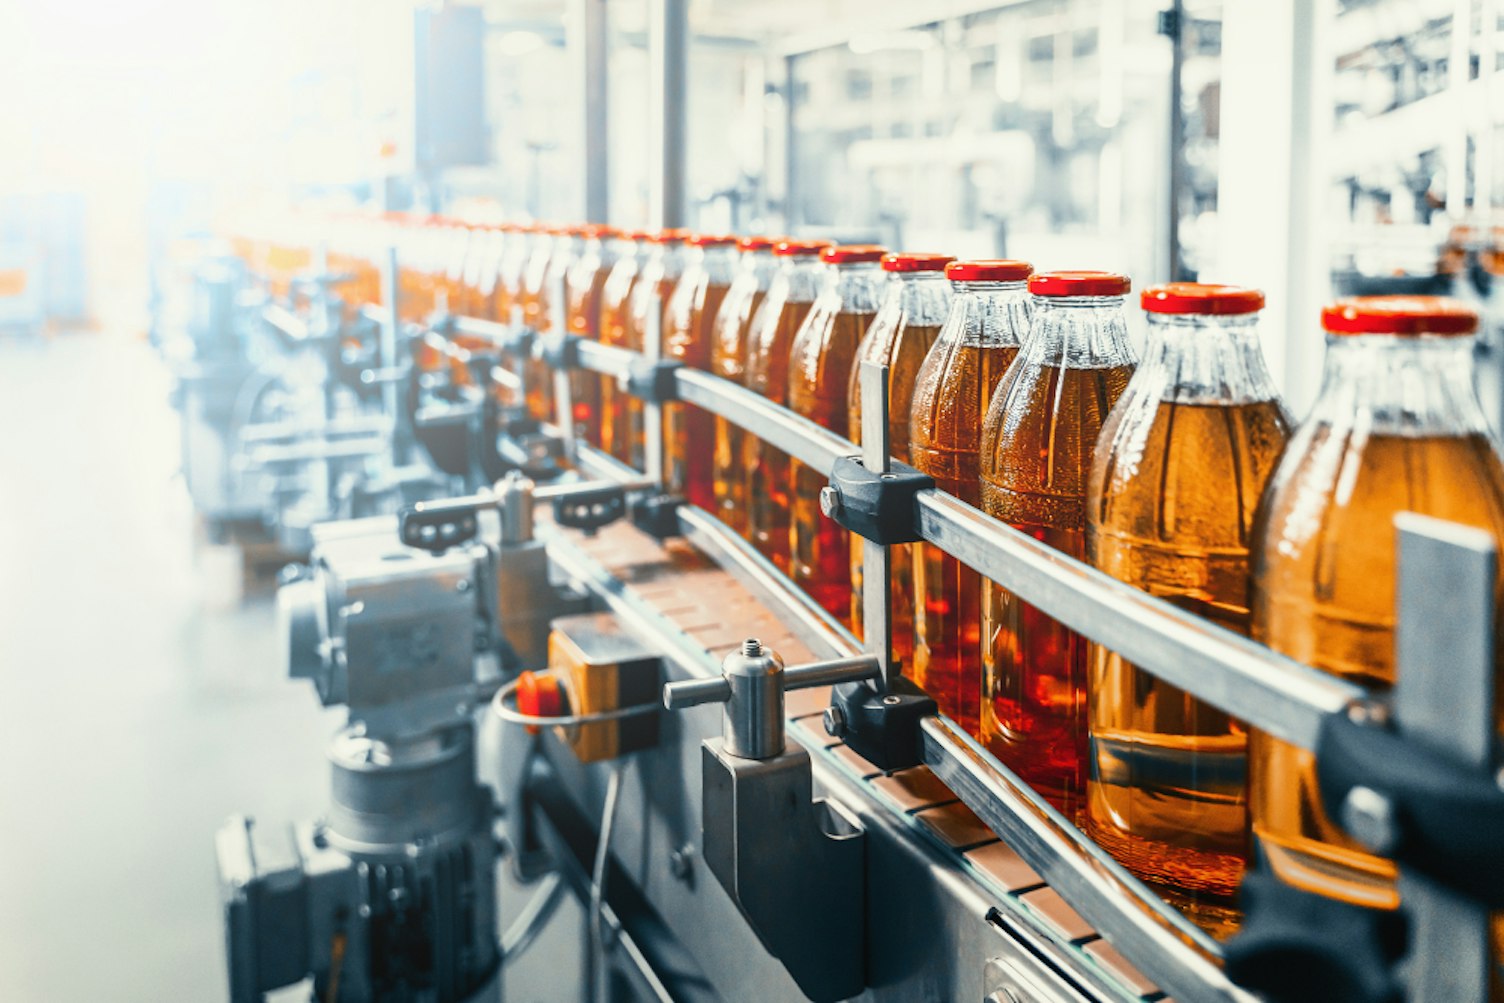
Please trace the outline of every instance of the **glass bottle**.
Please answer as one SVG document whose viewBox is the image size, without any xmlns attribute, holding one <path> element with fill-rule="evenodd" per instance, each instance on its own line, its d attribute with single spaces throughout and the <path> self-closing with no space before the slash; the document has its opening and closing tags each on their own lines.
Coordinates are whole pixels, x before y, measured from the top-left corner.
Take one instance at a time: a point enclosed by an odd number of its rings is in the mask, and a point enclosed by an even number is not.
<svg viewBox="0 0 1504 1003">
<path fill-rule="evenodd" d="M 1136 359 L 1127 335 L 1123 301 L 1131 286 L 1126 276 L 1107 272 L 1071 271 L 1034 274 L 1027 285 L 1035 300 L 1029 335 L 990 403 L 984 424 L 980 472 L 982 509 L 1078 561 L 1085 558 L 1085 497 L 1094 446 L 1103 423 L 1131 377 Z M 990 750 L 1071 820 L 1079 822 L 1084 799 L 1087 746 L 1086 695 L 1086 641 L 990 581 L 984 581 L 982 643 L 984 687 L 981 721 L 982 738 Z"/>
<path fill-rule="evenodd" d="M 566 326 L 569 334 L 599 341 L 603 290 L 616 262 L 619 231 L 605 225 L 592 225 L 580 229 L 580 251 L 571 264 L 566 275 Z M 601 446 L 601 383 L 598 375 L 576 369 L 570 374 L 572 404 L 578 433 L 593 446 Z"/>
<path fill-rule="evenodd" d="M 859 342 L 875 318 L 883 286 L 879 263 L 886 251 L 870 244 L 827 247 L 820 254 L 824 270 L 821 291 L 791 343 L 789 359 L 789 409 L 842 437 L 849 437 L 849 377 Z M 790 578 L 846 627 L 856 628 L 851 619 L 850 534 L 821 512 L 818 499 L 827 482 L 826 473 L 809 468 L 796 460 L 791 463 L 792 496 L 790 514 Z"/>
<path fill-rule="evenodd" d="M 683 273 L 664 309 L 663 357 L 703 371 L 711 370 L 714 322 L 737 271 L 735 236 L 696 234 L 687 239 L 688 250 Z M 684 496 L 688 502 L 710 511 L 715 511 L 714 470 L 715 425 L 711 414 L 695 406 L 672 402 L 663 408 L 665 475 L 668 491 Z"/>
<path fill-rule="evenodd" d="M 788 370 L 790 345 L 818 295 L 821 277 L 819 254 L 831 245 L 829 241 L 788 240 L 777 243 L 773 252 L 780 263 L 766 295 L 749 326 L 745 372 L 746 386 L 780 407 L 788 404 Z M 789 574 L 789 529 L 791 513 L 791 458 L 753 434 L 743 437 L 749 541 L 782 572 Z"/>
<path fill-rule="evenodd" d="M 948 319 L 919 369 L 909 413 L 911 464 L 935 479 L 937 487 L 974 506 L 980 505 L 979 462 L 982 425 L 992 396 L 1018 351 L 1029 322 L 1031 304 L 1025 285 L 1033 266 L 1021 261 L 987 260 L 949 263 L 944 273 L 956 292 Z M 982 688 L 980 660 L 982 576 L 929 543 L 912 545 L 915 646 L 911 678 L 936 700 L 942 711 L 975 736 Z"/>
<path fill-rule="evenodd" d="M 466 296 L 462 311 L 465 315 L 485 319 L 491 317 L 491 305 L 496 285 L 495 281 L 506 238 L 502 225 L 493 223 L 480 228 L 474 253 L 467 259 L 465 280 Z"/>
<path fill-rule="evenodd" d="M 1327 349 L 1321 388 L 1309 416 L 1296 432 L 1264 496 L 1252 537 L 1253 637 L 1274 649 L 1321 670 L 1385 690 L 1395 682 L 1396 558 L 1392 518 L 1405 510 L 1473 526 L 1504 539 L 1504 467 L 1474 390 L 1472 365 L 1477 315 L 1455 301 L 1430 297 L 1375 297 L 1340 301 L 1322 311 Z M 1249 742 L 1252 827 L 1272 870 L 1290 885 L 1378 909 L 1398 906 L 1394 864 L 1362 849 L 1326 815 L 1317 788 L 1313 756 L 1254 730 Z"/>
<path fill-rule="evenodd" d="M 630 297 L 645 257 L 649 232 L 637 230 L 624 233 L 618 245 L 616 261 L 602 289 L 599 326 L 601 344 L 635 351 L 630 330 Z M 644 460 L 635 445 L 641 442 L 642 415 L 640 403 L 620 388 L 613 376 L 601 375 L 599 380 L 601 405 L 601 446 L 615 458 L 638 469 L 642 468 Z"/>
<path fill-rule="evenodd" d="M 857 347 L 847 387 L 849 439 L 860 446 L 862 412 L 859 375 L 863 361 L 889 366 L 889 427 L 890 455 L 901 462 L 910 463 L 909 416 L 918 372 L 945 321 L 951 305 L 952 288 L 943 271 L 953 257 L 939 254 L 889 253 L 882 258 L 881 269 L 887 277 L 878 313 Z M 907 666 L 914 656 L 913 571 L 910 547 L 893 547 L 891 554 L 890 626 L 892 658 Z M 862 609 L 863 539 L 854 535 L 850 538 L 851 620 L 858 633 L 863 630 Z"/>
<path fill-rule="evenodd" d="M 514 308 L 520 309 L 522 300 L 522 275 L 530 255 L 531 244 L 534 237 L 534 228 L 530 224 L 513 223 L 505 225 L 506 238 L 502 255 L 498 263 L 494 289 L 491 302 L 492 308 L 491 316 L 496 322 L 510 324 L 513 320 Z"/>
<path fill-rule="evenodd" d="M 748 336 L 752 319 L 762 303 L 775 270 L 774 241 L 768 237 L 752 236 L 738 239 L 739 262 L 736 273 L 716 315 L 711 337 L 711 373 L 744 387 Z M 715 514 L 725 525 L 744 536 L 748 535 L 743 430 L 718 415 L 715 419 L 715 442 L 713 464 Z"/>
<path fill-rule="evenodd" d="M 1140 296 L 1150 324 L 1144 358 L 1103 427 L 1094 455 L 1087 497 L 1087 560 L 1107 574 L 1238 633 L 1248 634 L 1248 554 L 1255 509 L 1289 436 L 1290 423 L 1264 363 L 1257 326 L 1263 293 L 1239 287 L 1185 283 L 1152 287 Z M 1087 832 L 1124 865 L 1215 937 L 1231 935 L 1240 920 L 1235 898 L 1248 857 L 1246 728 L 1240 721 L 1137 668 L 1102 646 L 1090 644 L 1087 694 L 1091 759 L 1087 784 Z"/>
<path fill-rule="evenodd" d="M 667 331 L 667 308 L 687 264 L 686 242 L 690 234 L 684 229 L 665 229 L 653 233 L 649 238 L 647 255 L 630 295 L 628 319 L 629 347 L 636 351 L 646 351 L 649 320 L 655 308 L 658 312 L 660 339 L 660 356 L 664 355 L 663 344 Z M 645 463 L 645 444 L 640 401 L 637 406 L 639 418 L 632 447 L 633 455 L 641 459 L 634 466 L 642 467 Z"/>
</svg>

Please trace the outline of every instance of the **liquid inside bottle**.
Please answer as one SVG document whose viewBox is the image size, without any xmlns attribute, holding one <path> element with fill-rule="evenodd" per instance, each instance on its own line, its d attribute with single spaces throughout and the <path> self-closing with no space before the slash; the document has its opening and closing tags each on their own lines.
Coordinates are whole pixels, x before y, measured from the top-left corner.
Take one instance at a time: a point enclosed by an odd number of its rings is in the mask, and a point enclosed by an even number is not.
<svg viewBox="0 0 1504 1003">
<path fill-rule="evenodd" d="M 570 265 L 566 278 L 566 325 L 570 334 L 598 339 L 604 288 L 615 264 L 617 231 L 607 226 L 590 226 L 582 230 L 583 243 L 580 253 Z M 570 374 L 572 405 L 578 434 L 593 446 L 601 446 L 601 384 L 597 375 L 577 369 Z"/>
<path fill-rule="evenodd" d="M 1289 422 L 1262 360 L 1257 321 L 1263 294 L 1235 287 L 1179 284 L 1146 289 L 1141 299 L 1151 321 L 1145 356 L 1099 437 L 1088 495 L 1088 559 L 1108 574 L 1237 633 L 1248 634 L 1248 549 L 1256 506 L 1289 436 Z M 1088 699 L 1091 758 L 1088 775 L 1087 832 L 1118 860 L 1215 937 L 1231 935 L 1240 919 L 1235 897 L 1246 864 L 1248 843 L 1246 729 L 1241 722 L 1143 671 L 1100 645 L 1092 644 Z"/>
<path fill-rule="evenodd" d="M 668 306 L 683 273 L 686 262 L 685 243 L 690 234 L 682 229 L 668 229 L 655 232 L 649 238 L 647 256 L 631 291 L 628 306 L 629 348 L 648 353 L 651 319 L 656 311 L 660 342 L 657 349 L 661 358 L 664 354 Z M 638 422 L 631 448 L 633 455 L 642 458 L 635 466 L 646 467 L 645 418 L 641 402 L 633 400 Z"/>
<path fill-rule="evenodd" d="M 936 254 L 887 254 L 880 263 L 887 278 L 879 311 L 857 348 L 848 383 L 849 438 L 859 446 L 862 441 L 862 407 L 859 379 L 863 361 L 889 367 L 889 451 L 892 458 L 910 464 L 909 417 L 918 373 L 949 312 L 952 298 L 951 284 L 945 279 L 944 268 L 953 258 Z M 913 660 L 914 643 L 913 586 L 914 573 L 911 547 L 899 546 L 890 551 L 891 577 L 889 616 L 892 658 L 907 668 Z M 854 535 L 850 536 L 851 620 L 857 633 L 864 633 L 862 593 L 864 540 Z"/>
<path fill-rule="evenodd" d="M 956 293 L 948 319 L 918 372 L 910 412 L 911 465 L 934 478 L 937 488 L 975 506 L 980 504 L 979 457 L 983 421 L 993 394 L 1016 355 L 1029 322 L 1030 302 L 1024 283 L 1033 267 L 1018 261 L 952 262 L 945 271 Z M 931 544 L 912 544 L 915 641 L 912 677 L 968 734 L 978 735 L 981 694 L 981 575 Z"/>
<path fill-rule="evenodd" d="M 704 372 L 711 369 L 714 322 L 734 277 L 737 263 L 734 237 L 697 234 L 688 238 L 688 262 L 666 306 L 663 336 L 663 356 Z M 670 491 L 682 495 L 688 502 L 712 512 L 716 509 L 714 474 L 715 427 L 712 414 L 692 405 L 671 402 L 663 407 L 665 480 Z"/>
<path fill-rule="evenodd" d="M 1085 560 L 1085 496 L 1095 443 L 1106 417 L 1123 392 L 1134 369 L 1135 358 L 1127 334 L 1122 301 L 1130 286 L 1126 276 L 1098 272 L 1036 273 L 1028 282 L 1035 301 L 1030 331 L 1018 357 L 991 401 L 984 425 L 980 475 L 982 510 L 1072 558 Z M 982 640 L 984 686 L 980 731 L 988 748 L 1069 818 L 1079 822 L 1083 806 L 1087 752 L 1086 687 L 1086 640 L 991 581 L 984 581 Z"/>
<path fill-rule="evenodd" d="M 878 265 L 885 250 L 867 245 L 828 247 L 820 253 L 826 272 L 820 293 L 793 340 L 789 357 L 789 409 L 839 435 L 849 438 L 849 377 L 859 342 L 876 316 L 883 283 Z M 828 482 L 827 475 L 795 460 L 791 462 L 790 579 L 847 628 L 857 629 L 851 620 L 850 534 L 821 512 L 818 497 Z"/>
<path fill-rule="evenodd" d="M 1396 560 L 1392 516 L 1404 510 L 1473 526 L 1504 539 L 1504 468 L 1471 384 L 1475 315 L 1454 301 L 1425 297 L 1379 297 L 1339 302 L 1322 313 L 1328 336 L 1322 387 L 1311 414 L 1295 435 L 1269 486 L 1253 535 L 1253 634 L 1256 639 L 1304 663 L 1368 686 L 1386 689 L 1395 682 Z M 1270 866 L 1280 878 L 1301 888 L 1369 907 L 1394 908 L 1398 903 L 1393 862 L 1366 852 L 1327 816 L 1318 793 L 1313 756 L 1256 731 L 1249 736 L 1252 826 Z"/>
<path fill-rule="evenodd" d="M 773 240 L 763 237 L 742 237 L 737 243 L 740 259 L 736 274 L 716 315 L 711 338 L 711 373 L 745 387 L 748 337 L 752 320 L 763 301 L 774 273 Z M 713 466 L 715 514 L 725 525 L 744 536 L 748 536 L 744 431 L 718 415 L 715 419 L 715 440 Z"/>
<path fill-rule="evenodd" d="M 602 289 L 599 323 L 600 341 L 604 345 L 631 350 L 641 350 L 633 341 L 633 331 L 630 321 L 630 301 L 646 252 L 648 234 L 640 230 L 625 235 L 618 249 L 618 257 Z M 601 407 L 601 447 L 615 458 L 637 469 L 642 469 L 644 463 L 640 448 L 642 437 L 642 412 L 640 403 L 620 388 L 615 377 L 603 374 L 599 378 Z"/>
<path fill-rule="evenodd" d="M 774 248 L 781 265 L 749 327 L 745 377 L 747 387 L 779 406 L 788 406 L 790 348 L 817 296 L 821 278 L 818 257 L 829 241 L 782 241 Z M 790 526 L 793 488 L 790 457 L 755 435 L 744 436 L 748 537 L 755 547 L 786 575 L 790 570 Z"/>
</svg>

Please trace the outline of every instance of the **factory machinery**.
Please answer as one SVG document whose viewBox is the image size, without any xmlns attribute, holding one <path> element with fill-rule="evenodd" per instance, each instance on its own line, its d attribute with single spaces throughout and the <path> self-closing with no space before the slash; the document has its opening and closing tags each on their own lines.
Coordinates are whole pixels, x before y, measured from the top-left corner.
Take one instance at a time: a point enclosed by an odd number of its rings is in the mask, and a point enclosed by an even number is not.
<svg viewBox="0 0 1504 1003">
<path fill-rule="evenodd" d="M 1286 658 L 1070 559 L 975 509 L 889 459 L 886 368 L 862 364 L 862 448 L 728 381 L 660 358 L 657 309 L 651 310 L 642 354 L 602 345 L 589 336 L 437 313 L 417 336 L 494 345 L 466 360 L 514 396 L 552 368 L 554 421 L 499 439 L 515 461 L 489 488 L 379 516 L 314 526 L 311 563 L 286 579 L 278 597 L 290 676 L 311 680 L 323 705 L 346 705 L 350 720 L 330 744 L 330 805 L 323 819 L 291 828 L 234 818 L 218 835 L 232 1000 L 240 1003 L 309 978 L 318 1001 L 501 1000 L 507 967 L 542 964 L 559 999 L 977 1001 L 1475 1000 L 1489 996 L 1490 908 L 1501 900 L 1497 849 L 1504 799 L 1493 775 L 1495 546 L 1487 534 L 1413 516 L 1399 518 L 1399 686 L 1384 696 Z M 889 660 L 890 549 L 925 539 L 1068 626 L 1265 733 L 1317 754 L 1327 808 L 1362 845 L 1398 859 L 1404 909 L 1385 917 L 1297 892 L 1256 873 L 1244 888 L 1245 930 L 1222 944 L 1182 918 L 944 715 Z M 749 430 L 830 478 L 821 508 L 863 540 L 864 646 L 716 517 L 663 492 L 663 405 L 688 402 Z M 603 373 L 645 403 L 646 471 L 632 470 L 576 438 L 569 375 Z M 571 971 L 527 949 L 566 893 L 586 907 L 584 965 Z M 530 898 L 502 933 L 497 888 L 502 867 Z"/>
</svg>

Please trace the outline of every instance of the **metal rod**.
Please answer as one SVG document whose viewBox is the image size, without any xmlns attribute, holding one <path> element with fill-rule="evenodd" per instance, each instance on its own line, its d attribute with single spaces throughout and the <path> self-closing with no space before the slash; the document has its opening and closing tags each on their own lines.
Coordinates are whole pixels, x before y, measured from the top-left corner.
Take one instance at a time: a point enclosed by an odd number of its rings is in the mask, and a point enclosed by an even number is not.
<svg viewBox="0 0 1504 1003">
<path fill-rule="evenodd" d="M 867 678 L 879 678 L 883 667 L 873 655 L 869 654 L 808 663 L 787 669 L 784 674 L 784 690 L 811 688 L 837 684 Z"/>
<path fill-rule="evenodd" d="M 1162 989 L 1177 998 L 1204 1001 L 1250 1001 L 1254 998 L 1231 984 L 1212 959 L 1221 951 L 1217 944 L 1136 879 L 947 718 L 933 717 L 921 721 L 924 762 L 990 829 L 1021 856 L 1098 931 Z"/>
<path fill-rule="evenodd" d="M 1182 0 L 1173 0 L 1170 8 L 1161 15 L 1165 19 L 1171 43 L 1169 138 L 1169 223 L 1167 232 L 1169 273 L 1174 281 L 1186 281 L 1192 277 L 1183 266 L 1180 236 L 1180 215 L 1187 185 L 1187 167 L 1184 154 L 1185 130 L 1183 69 L 1185 60 L 1185 28 L 1186 14 Z"/>
<path fill-rule="evenodd" d="M 666 485 L 666 476 L 664 432 L 664 410 L 662 404 L 646 400 L 643 407 L 644 415 L 645 459 L 647 476 L 661 486 Z M 651 362 L 656 362 L 661 358 L 662 336 L 663 302 L 657 289 L 651 292 L 647 310 L 645 329 L 643 334 L 644 356 Z"/>
<path fill-rule="evenodd" d="M 615 377 L 619 380 L 629 376 L 632 362 L 638 358 L 637 354 L 627 350 L 601 344 L 591 340 L 585 340 L 579 344 L 579 359 L 581 367 L 590 371 Z"/>
<path fill-rule="evenodd" d="M 920 530 L 925 539 L 1070 628 L 1114 650 L 1124 658 L 1172 684 L 1274 736 L 1307 749 L 1313 749 L 1322 716 L 1339 712 L 1367 695 L 1361 687 L 1306 666 L 1173 607 L 1089 567 L 939 491 L 925 491 L 918 498 Z"/>
<path fill-rule="evenodd" d="M 560 368 L 552 373 L 556 424 L 562 436 L 562 451 L 564 459 L 571 464 L 575 461 L 577 443 L 570 371 Z M 550 333 L 556 336 L 567 336 L 566 310 L 567 282 L 565 272 L 559 271 L 548 292 Z"/>
<path fill-rule="evenodd" d="M 262 314 L 264 321 L 288 337 L 298 341 L 306 340 L 309 336 L 310 330 L 309 323 L 292 311 L 276 303 L 270 303 L 263 307 Z"/>
<path fill-rule="evenodd" d="M 451 316 L 455 331 L 469 336 L 483 339 L 496 343 L 501 343 L 507 340 L 513 328 L 512 325 L 467 316 Z"/>
<path fill-rule="evenodd" d="M 1451 755 L 1464 769 L 1491 776 L 1494 763 L 1494 592 L 1497 568 L 1496 545 L 1491 533 L 1406 513 L 1396 517 L 1399 574 L 1396 637 L 1397 668 L 1394 706 L 1397 729 L 1409 739 Z M 1413 869 L 1401 867 L 1398 883 L 1411 934 L 1404 975 L 1409 999 L 1483 1000 L 1489 997 L 1491 954 L 1489 910 L 1480 902 L 1465 897 Z"/>
<path fill-rule="evenodd" d="M 862 570 L 861 593 L 863 639 L 866 650 L 878 658 L 881 666 L 879 681 L 885 691 L 892 688 L 899 676 L 900 667 L 892 656 L 892 554 L 888 547 L 868 540 L 861 540 Z M 861 427 L 862 461 L 866 471 L 884 474 L 889 473 L 891 450 L 889 420 L 889 368 L 863 361 L 858 376 L 862 413 Z"/>
<path fill-rule="evenodd" d="M 606 223 L 609 217 L 609 103 L 608 74 L 609 42 L 607 0 L 571 0 L 569 24 L 575 31 L 570 33 L 569 46 L 576 65 L 576 77 L 583 81 L 580 123 L 582 134 L 580 140 L 583 157 L 583 218 L 589 222 Z"/>
<path fill-rule="evenodd" d="M 771 445 L 821 473 L 828 475 L 837 459 L 858 454 L 858 448 L 849 441 L 808 420 L 772 403 L 761 395 L 709 374 L 685 368 L 677 371 L 676 380 L 680 399 L 726 419 L 741 428 L 752 431 Z"/>
<path fill-rule="evenodd" d="M 648 52 L 650 79 L 650 116 L 649 215 L 651 223 L 660 228 L 687 226 L 687 126 L 688 0 L 650 0 L 648 7 Z"/>
</svg>

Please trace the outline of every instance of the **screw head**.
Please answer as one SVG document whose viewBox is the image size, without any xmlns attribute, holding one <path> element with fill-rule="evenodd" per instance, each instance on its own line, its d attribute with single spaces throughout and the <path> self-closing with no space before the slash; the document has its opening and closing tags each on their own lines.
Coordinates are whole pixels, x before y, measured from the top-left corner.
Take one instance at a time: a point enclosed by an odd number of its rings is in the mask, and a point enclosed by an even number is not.
<svg viewBox="0 0 1504 1003">
<path fill-rule="evenodd" d="M 824 730 L 833 737 L 839 737 L 845 726 L 846 722 L 845 715 L 840 708 L 832 706 L 826 708 L 822 716 Z"/>
<path fill-rule="evenodd" d="M 1359 785 L 1349 790 L 1342 806 L 1341 819 L 1343 827 L 1357 842 L 1372 852 L 1385 856 L 1392 855 L 1398 846 L 1400 838 L 1400 830 L 1393 803 L 1389 798 L 1367 786 Z"/>
<path fill-rule="evenodd" d="M 687 843 L 671 852 L 669 861 L 671 874 L 678 880 L 687 881 L 692 875 L 695 852 L 693 845 Z"/>
<path fill-rule="evenodd" d="M 1350 720 L 1357 724 L 1378 727 L 1384 727 L 1388 725 L 1390 718 L 1390 712 L 1388 704 L 1377 700 L 1360 700 L 1348 706 L 1347 713 Z"/>
<path fill-rule="evenodd" d="M 841 500 L 839 492 L 832 486 L 822 488 L 819 497 L 820 508 L 822 513 L 829 518 L 834 518 L 841 506 Z"/>
<path fill-rule="evenodd" d="M 890 695 L 883 697 L 882 702 L 885 706 L 896 706 L 901 702 L 900 697 L 893 695 Z"/>
</svg>

